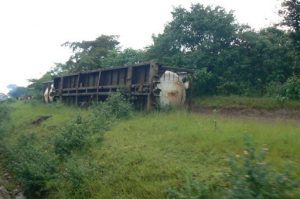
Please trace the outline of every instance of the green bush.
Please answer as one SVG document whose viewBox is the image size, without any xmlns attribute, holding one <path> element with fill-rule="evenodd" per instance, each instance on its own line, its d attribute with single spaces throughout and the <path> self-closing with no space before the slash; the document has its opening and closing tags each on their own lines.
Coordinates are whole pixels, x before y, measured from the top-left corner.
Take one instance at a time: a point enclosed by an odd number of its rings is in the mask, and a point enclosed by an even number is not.
<svg viewBox="0 0 300 199">
<path fill-rule="evenodd" d="M 296 76 L 292 76 L 284 83 L 283 84 L 279 82 L 270 82 L 266 88 L 267 94 L 269 96 L 276 97 L 277 100 L 281 102 L 281 101 L 292 100 L 299 100 L 300 98 L 300 78 Z"/>
<path fill-rule="evenodd" d="M 185 183 L 183 187 L 182 188 L 178 190 L 174 189 L 169 189 L 168 192 L 167 197 L 171 199 L 209 199 L 220 198 L 212 187 L 204 183 L 193 180 L 191 178 L 187 178 Z"/>
<path fill-rule="evenodd" d="M 54 149 L 55 153 L 61 157 L 64 157 L 71 154 L 73 151 L 77 151 L 81 149 L 88 144 L 88 136 L 90 133 L 89 128 L 86 122 L 84 122 L 80 116 L 78 116 L 75 121 L 72 121 L 63 128 L 58 133 L 54 140 Z"/>
<path fill-rule="evenodd" d="M 107 98 L 107 100 L 102 104 L 102 108 L 107 112 L 110 114 L 109 117 L 122 118 L 127 118 L 131 116 L 132 112 L 132 106 L 123 94 L 119 92 L 117 92 L 112 94 Z"/>
<path fill-rule="evenodd" d="M 103 102 L 96 104 L 95 105 L 91 107 L 92 112 L 94 117 L 99 118 L 99 117 L 111 120 L 130 117 L 132 114 L 133 109 L 132 104 L 131 104 L 126 96 L 120 92 L 110 94 L 107 99 Z"/>
<path fill-rule="evenodd" d="M 57 174 L 58 163 L 56 160 L 56 156 L 44 148 L 35 146 L 36 138 L 31 135 L 26 136 L 21 136 L 13 147 L 7 150 L 8 155 L 10 162 L 8 166 L 12 171 L 15 175 L 17 179 L 21 182 L 25 189 L 25 191 L 35 194 L 40 195 L 45 191 L 47 191 L 47 182 L 55 178 Z"/>
<path fill-rule="evenodd" d="M 200 96 L 202 96 L 216 93 L 216 88 L 217 82 L 216 78 L 212 73 L 207 70 L 207 68 L 202 68 L 204 69 L 197 70 L 194 72 L 192 80 L 193 85 L 192 88 L 193 95 Z"/>
<path fill-rule="evenodd" d="M 7 125 L 6 125 L 10 118 L 9 112 L 9 108 L 6 106 L 2 104 L 0 104 L 0 134 L 2 137 L 4 132 L 5 133 Z"/>
<path fill-rule="evenodd" d="M 269 97 L 277 97 L 283 94 L 283 84 L 281 82 L 277 82 L 273 81 L 269 83 L 266 87 L 266 95 Z"/>
<path fill-rule="evenodd" d="M 8 120 L 9 120 L 9 108 L 6 106 L 2 104 L 0 104 L 0 125 L 2 124 Z"/>
<path fill-rule="evenodd" d="M 225 181 L 228 182 L 229 186 L 226 190 L 224 195 L 228 198 L 238 198 L 242 199 L 247 198 L 270 198 L 274 199 L 289 198 L 297 198 L 292 195 L 292 191 L 299 185 L 295 182 L 297 181 L 292 180 L 288 172 L 280 173 L 275 171 L 267 164 L 266 159 L 266 149 L 265 149 L 258 153 L 256 151 L 253 143 L 250 138 L 246 138 L 245 144 L 244 155 L 241 157 L 237 156 L 230 159 L 230 171 L 225 177 Z"/>
<path fill-rule="evenodd" d="M 292 179 L 289 172 L 279 173 L 273 170 L 266 162 L 266 148 L 259 153 L 256 152 L 254 145 L 251 139 L 247 137 L 245 144 L 244 155 L 240 157 L 239 154 L 229 159 L 229 171 L 224 176 L 224 181 L 227 185 L 226 188 L 214 189 L 212 188 L 217 186 L 208 185 L 202 182 L 188 180 L 184 187 L 181 189 L 171 189 L 168 193 L 168 197 L 174 199 L 188 199 L 201 198 L 205 199 L 210 198 L 241 199 L 255 199 L 259 198 L 264 199 L 299 198 L 294 192 L 299 186 L 298 182 Z"/>
<path fill-rule="evenodd" d="M 283 88 L 283 97 L 287 97 L 288 99 L 299 100 L 300 98 L 300 78 L 296 76 L 292 76 L 284 83 Z"/>
<path fill-rule="evenodd" d="M 237 94 L 241 94 L 240 89 L 241 86 L 238 83 L 234 82 L 226 82 L 221 85 L 217 87 L 218 91 L 218 93 L 219 93 L 223 95 Z"/>
<path fill-rule="evenodd" d="M 89 147 L 94 142 L 102 141 L 104 132 L 108 130 L 113 122 L 120 118 L 126 118 L 130 116 L 132 112 L 131 105 L 122 94 L 116 93 L 108 97 L 107 101 L 101 103 L 93 108 L 90 115 L 85 118 L 79 116 L 75 119 L 69 122 L 62 128 L 55 132 L 54 138 L 49 141 L 43 142 L 40 138 L 37 138 L 31 134 L 20 136 L 14 145 L 3 143 L 0 146 L 1 152 L 5 153 L 9 163 L 8 167 L 15 176 L 18 181 L 22 183 L 27 193 L 33 194 L 37 199 L 42 197 L 53 190 L 61 190 L 62 194 L 64 198 L 91 198 L 91 192 L 87 184 L 97 173 L 101 174 L 97 165 L 87 157 L 82 157 L 80 151 Z M 9 119 L 8 114 L 8 108 L 0 106 L 0 122 L 3 123 Z M 49 105 L 52 106 L 60 106 L 58 105 Z"/>
<path fill-rule="evenodd" d="M 88 183 L 93 179 L 99 175 L 101 175 L 100 170 L 100 169 L 97 163 L 95 163 L 93 159 L 89 157 L 87 157 L 71 156 L 65 163 L 61 172 L 61 174 L 58 179 L 58 183 L 62 182 L 63 183 L 60 187 L 64 187 L 64 192 L 70 196 L 66 198 L 91 198 L 91 191 L 88 187 Z"/>
</svg>

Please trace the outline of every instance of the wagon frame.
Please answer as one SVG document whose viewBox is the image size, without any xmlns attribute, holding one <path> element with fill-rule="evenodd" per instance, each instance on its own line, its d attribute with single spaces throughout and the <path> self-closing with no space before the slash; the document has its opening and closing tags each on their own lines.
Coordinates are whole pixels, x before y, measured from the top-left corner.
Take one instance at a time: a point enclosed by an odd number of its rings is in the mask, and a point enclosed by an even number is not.
<svg viewBox="0 0 300 199">
<path fill-rule="evenodd" d="M 116 92 L 121 89 L 123 89 L 131 96 L 135 98 L 135 103 L 140 104 L 148 111 L 153 109 L 156 105 L 156 99 L 159 94 L 159 91 L 156 87 L 162 74 L 166 71 L 170 71 L 180 73 L 191 74 L 194 70 L 183 68 L 176 68 L 162 65 L 155 62 L 147 62 L 133 65 L 116 67 L 104 68 L 67 75 L 55 77 L 53 81 L 54 91 L 53 93 L 54 99 L 59 99 L 63 102 L 75 104 L 79 104 L 88 103 L 92 101 L 100 101 L 106 99 L 111 93 Z M 49 81 L 47 85 L 49 88 Z"/>
</svg>

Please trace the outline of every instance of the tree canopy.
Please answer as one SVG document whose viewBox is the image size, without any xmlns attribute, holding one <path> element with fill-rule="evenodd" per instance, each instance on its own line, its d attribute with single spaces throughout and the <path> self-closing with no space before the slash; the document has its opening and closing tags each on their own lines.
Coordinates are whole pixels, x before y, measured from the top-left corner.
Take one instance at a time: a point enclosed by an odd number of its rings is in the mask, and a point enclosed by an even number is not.
<svg viewBox="0 0 300 199">
<path fill-rule="evenodd" d="M 284 0 L 282 4 L 282 8 L 279 12 L 279 14 L 283 16 L 284 19 L 283 20 L 281 24 L 282 25 L 288 27 L 291 31 L 291 36 L 295 43 L 296 48 L 300 51 L 300 1 L 298 0 Z"/>
<path fill-rule="evenodd" d="M 211 82 L 206 84 L 206 94 L 250 94 L 250 93 L 258 95 L 264 93 L 268 84 L 274 81 L 284 82 L 294 73 L 294 58 L 291 49 L 293 45 L 286 32 L 285 32 L 274 27 L 270 27 L 257 32 L 253 30 L 248 26 L 237 24 L 232 12 L 227 12 L 221 7 L 213 7 L 197 4 L 192 5 L 190 9 L 178 8 L 173 11 L 173 19 L 166 27 L 163 33 L 153 38 L 154 44 L 149 47 L 149 56 L 158 61 L 170 65 L 181 67 L 191 67 L 202 71 L 197 73 L 196 81 L 201 78 Z M 203 93 L 199 88 L 195 91 Z M 204 77 L 205 74 L 210 77 Z"/>
<path fill-rule="evenodd" d="M 103 60 L 114 51 L 119 51 L 119 41 L 117 40 L 118 36 L 110 35 L 101 35 L 101 36 L 92 41 L 72 42 L 67 42 L 62 45 L 72 49 L 73 54 L 66 63 L 58 65 L 62 71 L 70 72 L 74 72 L 85 71 L 103 67 Z"/>
</svg>

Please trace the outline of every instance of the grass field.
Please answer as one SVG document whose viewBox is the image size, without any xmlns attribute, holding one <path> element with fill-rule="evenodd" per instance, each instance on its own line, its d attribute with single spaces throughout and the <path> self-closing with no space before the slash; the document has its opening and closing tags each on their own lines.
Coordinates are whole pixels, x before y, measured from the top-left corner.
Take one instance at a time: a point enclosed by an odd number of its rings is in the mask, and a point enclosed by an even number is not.
<svg viewBox="0 0 300 199">
<path fill-rule="evenodd" d="M 287 100 L 281 101 L 277 99 L 274 97 L 253 97 L 231 96 L 211 96 L 209 97 L 196 98 L 192 101 L 197 105 L 206 107 L 219 108 L 247 108 L 266 109 L 270 110 L 275 109 L 292 109 L 290 110 L 300 109 L 300 101 L 291 100 Z"/>
<path fill-rule="evenodd" d="M 188 113 L 184 111 L 170 111 L 172 112 L 136 113 L 131 119 L 118 121 L 104 136 L 104 140 L 98 143 L 94 142 L 90 148 L 75 154 L 72 158 L 79 164 L 85 165 L 87 160 L 91 160 L 99 169 L 83 179 L 84 189 L 91 193 L 90 198 L 165 198 L 167 189 L 171 187 L 180 187 L 184 182 L 186 176 L 192 176 L 193 179 L 219 185 L 223 184 L 222 176 L 228 168 L 227 159 L 230 155 L 243 154 L 243 142 L 245 135 L 251 135 L 258 149 L 263 148 L 268 148 L 268 160 L 274 169 L 282 170 L 286 165 L 292 165 L 292 174 L 299 179 L 300 173 L 300 125 L 298 121 L 280 120 L 266 120 L 251 118 L 228 118 L 217 115 L 203 115 Z M 88 117 L 89 111 L 73 107 L 67 107 L 62 105 L 24 104 L 19 102 L 11 105 L 12 109 L 11 122 L 13 126 L 12 131 L 5 136 L 4 142 L 13 145 L 19 136 L 30 133 L 35 134 L 38 138 L 37 144 L 46 146 L 49 140 L 55 135 L 57 129 L 75 116 L 80 114 L 84 117 Z M 68 198 L 68 184 L 59 184 L 50 194 L 49 198 Z M 38 126 L 32 125 L 32 121 L 42 115 L 49 115 L 53 116 Z"/>
<path fill-rule="evenodd" d="M 299 151 L 300 148 L 298 140 L 300 131 L 298 124 L 291 122 L 270 122 L 233 119 L 228 119 L 216 117 L 202 117 L 181 112 L 164 114 L 152 114 L 145 117 L 135 118 L 130 121 L 122 122 L 106 134 L 106 139 L 102 147 L 93 151 L 104 167 L 109 168 L 113 168 L 113 172 L 106 173 L 98 179 L 105 179 L 103 184 L 108 184 L 101 189 L 100 193 L 109 196 L 120 195 L 125 194 L 126 198 L 163 198 L 165 190 L 171 186 L 177 186 L 181 183 L 185 175 L 191 175 L 203 181 L 209 181 L 213 183 L 221 183 L 220 179 L 226 166 L 226 160 L 229 154 L 239 154 L 243 153 L 243 139 L 245 134 L 251 134 L 259 148 L 267 147 L 270 151 L 269 157 L 269 161 L 277 168 L 283 167 L 288 161 L 293 161 L 296 167 L 300 162 L 300 158 Z M 300 176 L 300 170 L 296 169 L 297 176 Z M 217 127 L 215 127 L 214 119 L 217 121 Z"/>
</svg>

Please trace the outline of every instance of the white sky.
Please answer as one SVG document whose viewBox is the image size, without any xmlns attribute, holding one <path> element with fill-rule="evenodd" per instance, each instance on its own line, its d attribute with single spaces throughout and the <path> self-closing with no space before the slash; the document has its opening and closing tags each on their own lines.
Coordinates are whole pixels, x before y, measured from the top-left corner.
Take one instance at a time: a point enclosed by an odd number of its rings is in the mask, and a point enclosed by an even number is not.
<svg viewBox="0 0 300 199">
<path fill-rule="evenodd" d="M 201 3 L 205 5 L 220 5 L 228 10 L 234 10 L 238 22 L 249 24 L 255 29 L 259 29 L 270 25 L 278 20 L 277 12 L 280 7 L 281 0 L 0 0 L 0 92 L 7 92 L 6 86 L 13 83 L 23 87 L 28 84 L 27 79 L 38 78 L 57 63 L 66 61 L 70 55 L 70 51 L 66 48 L 60 45 L 67 41 L 72 41 L 93 40 L 102 34 L 120 35 L 119 41 L 123 47 L 142 48 L 152 43 L 151 35 L 161 33 L 166 23 L 171 20 L 171 12 L 174 7 L 181 5 L 186 8 L 190 7 L 191 3 Z"/>
</svg>

